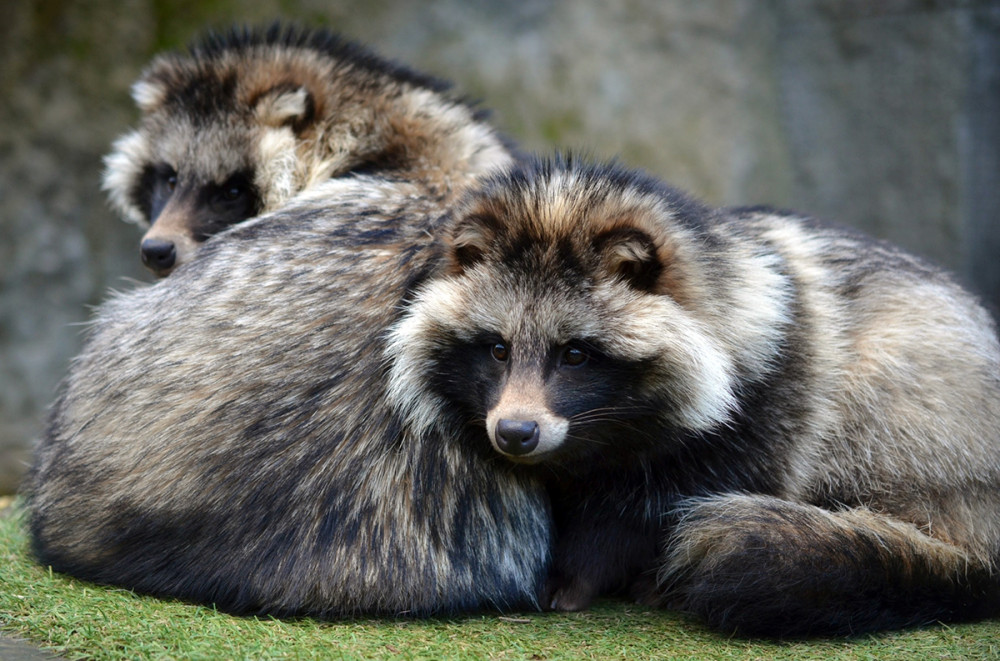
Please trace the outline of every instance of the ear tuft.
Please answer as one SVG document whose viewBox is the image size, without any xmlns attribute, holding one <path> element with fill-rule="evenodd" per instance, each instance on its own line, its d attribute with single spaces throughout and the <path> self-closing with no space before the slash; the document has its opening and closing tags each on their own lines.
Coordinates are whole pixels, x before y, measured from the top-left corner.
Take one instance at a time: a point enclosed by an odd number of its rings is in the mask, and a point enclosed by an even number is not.
<svg viewBox="0 0 1000 661">
<path fill-rule="evenodd" d="M 633 288 L 644 291 L 654 291 L 664 267 L 660 260 L 655 243 L 651 237 L 643 231 L 632 228 L 619 228 L 604 233 L 595 238 L 595 244 L 600 254 L 604 270 L 609 276 L 620 278 Z"/>
<path fill-rule="evenodd" d="M 284 86 L 271 89 L 256 99 L 255 109 L 256 115 L 262 124 L 276 128 L 286 126 L 291 126 L 295 132 L 301 131 L 312 119 L 314 114 L 314 102 L 312 97 L 305 87 L 288 88 Z"/>
<path fill-rule="evenodd" d="M 458 274 L 482 261 L 494 238 L 495 219 L 483 216 L 474 215 L 465 218 L 457 224 L 451 234 L 448 249 L 452 272 Z"/>
</svg>

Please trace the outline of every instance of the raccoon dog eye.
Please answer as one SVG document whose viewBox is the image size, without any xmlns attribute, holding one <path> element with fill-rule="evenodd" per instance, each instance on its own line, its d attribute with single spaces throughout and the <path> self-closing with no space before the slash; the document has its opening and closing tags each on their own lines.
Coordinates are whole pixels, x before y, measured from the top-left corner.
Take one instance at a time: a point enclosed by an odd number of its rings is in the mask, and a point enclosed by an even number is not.
<svg viewBox="0 0 1000 661">
<path fill-rule="evenodd" d="M 584 351 L 577 347 L 571 346 L 567 346 L 563 351 L 560 357 L 560 363 L 565 366 L 572 367 L 577 367 L 581 366 L 587 362 L 589 358 L 588 354 Z"/>
<path fill-rule="evenodd" d="M 163 162 L 155 167 L 156 176 L 160 185 L 161 185 L 165 188 L 167 192 L 173 192 L 178 184 L 178 178 L 176 170 Z"/>
<path fill-rule="evenodd" d="M 245 190 L 243 187 L 233 184 L 224 189 L 223 196 L 227 201 L 234 201 L 240 198 L 244 194 Z"/>
<path fill-rule="evenodd" d="M 499 362 L 505 362 L 508 360 L 509 354 L 507 346 L 502 343 L 496 343 L 491 346 L 491 354 L 493 358 Z"/>
</svg>

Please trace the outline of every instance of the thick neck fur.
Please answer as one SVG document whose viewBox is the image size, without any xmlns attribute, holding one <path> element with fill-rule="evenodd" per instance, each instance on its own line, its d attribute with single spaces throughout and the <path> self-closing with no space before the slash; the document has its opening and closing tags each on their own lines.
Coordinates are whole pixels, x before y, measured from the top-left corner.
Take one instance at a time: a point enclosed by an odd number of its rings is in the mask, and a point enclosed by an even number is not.
<svg viewBox="0 0 1000 661">
<path fill-rule="evenodd" d="M 262 177 L 270 181 L 288 180 L 285 191 L 277 191 L 267 206 L 274 209 L 296 193 L 331 178 L 356 173 L 421 184 L 447 198 L 462 191 L 488 172 L 512 163 L 510 151 L 492 127 L 482 121 L 475 109 L 450 97 L 443 89 L 422 85 L 417 81 L 401 80 L 386 72 L 360 69 L 348 61 L 324 58 L 309 51 L 284 55 L 290 64 L 288 81 L 278 82 L 277 89 L 304 89 L 308 99 L 308 118 L 288 120 L 268 130 L 263 142 L 271 141 L 274 154 L 262 154 L 261 163 L 275 163 L 275 175 Z M 246 106 L 267 92 L 250 89 L 235 92 Z M 281 74 L 269 72 L 256 75 L 273 86 Z M 279 172 L 289 164 L 294 164 L 294 172 Z M 293 147 L 295 158 L 282 157 Z M 259 62 L 243 66 L 269 67 Z M 263 144 L 262 153 L 270 150 Z"/>
<path fill-rule="evenodd" d="M 425 184 L 438 194 L 448 197 L 461 192 L 488 172 L 509 165 L 513 160 L 510 152 L 493 129 L 476 118 L 471 108 L 452 101 L 433 91 L 419 88 L 404 88 L 395 93 L 392 89 L 382 98 L 372 100 L 368 108 L 357 110 L 364 123 L 359 126 L 340 126 L 318 127 L 320 131 L 330 131 L 316 136 L 317 143 L 334 139 L 356 145 L 356 152 L 351 155 L 314 142 L 313 149 L 331 154 L 325 162 L 317 163 L 310 175 L 311 179 L 322 179 L 337 175 L 339 169 Z M 338 138 L 331 134 L 345 130 L 351 132 Z M 307 163 L 313 159 L 302 159 Z"/>
</svg>

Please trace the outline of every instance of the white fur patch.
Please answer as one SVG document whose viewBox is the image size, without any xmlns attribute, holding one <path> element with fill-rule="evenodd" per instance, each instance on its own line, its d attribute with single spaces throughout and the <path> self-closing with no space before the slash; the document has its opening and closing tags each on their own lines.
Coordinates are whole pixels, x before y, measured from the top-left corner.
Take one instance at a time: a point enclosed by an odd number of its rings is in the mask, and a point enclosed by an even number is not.
<svg viewBox="0 0 1000 661">
<path fill-rule="evenodd" d="M 146 79 L 140 79 L 131 87 L 132 97 L 139 108 L 144 113 L 148 113 L 163 104 L 167 90 L 165 86 L 159 83 L 150 81 Z"/>
<path fill-rule="evenodd" d="M 760 377 L 770 370 L 776 359 L 791 319 L 790 309 L 793 293 L 793 285 L 789 277 L 780 273 L 780 258 L 771 254 L 750 255 L 740 266 L 740 283 L 731 289 L 734 299 L 731 304 L 718 311 L 718 315 L 710 322 L 716 334 L 736 360 L 751 376 Z"/>
<path fill-rule="evenodd" d="M 259 167 L 256 174 L 257 182 L 265 182 L 260 188 L 265 192 L 264 207 L 267 211 L 279 208 L 302 188 L 303 184 L 296 175 L 298 156 L 296 152 L 296 140 L 291 128 L 264 129 L 260 138 L 258 149 L 258 159 Z"/>
<path fill-rule="evenodd" d="M 104 158 L 105 168 L 102 187 L 108 194 L 113 207 L 127 220 L 144 227 L 148 227 L 148 221 L 139 208 L 135 206 L 129 197 L 129 193 L 134 183 L 140 178 L 144 163 L 150 159 L 149 146 L 144 135 L 139 131 L 132 131 L 116 140 L 110 153 Z"/>
<path fill-rule="evenodd" d="M 397 324 L 389 330 L 385 352 L 391 366 L 387 391 L 387 398 L 396 411 L 409 423 L 415 434 L 421 435 L 432 428 L 441 417 L 440 412 L 445 403 L 426 388 L 426 369 L 430 358 L 422 349 L 427 346 L 433 346 L 436 327 L 434 319 L 447 319 L 453 322 L 461 317 L 463 311 L 461 290 L 455 282 L 450 280 L 437 280 L 422 289 L 408 311 Z"/>
<path fill-rule="evenodd" d="M 667 296 L 625 294 L 621 287 L 607 286 L 597 292 L 605 301 L 615 325 L 603 331 L 602 338 L 611 352 L 622 359 L 652 361 L 657 372 L 653 381 L 666 399 L 677 407 L 668 416 L 673 424 L 691 429 L 708 429 L 729 420 L 738 404 L 734 391 L 736 376 L 732 357 L 711 333 L 709 328 Z"/>
</svg>

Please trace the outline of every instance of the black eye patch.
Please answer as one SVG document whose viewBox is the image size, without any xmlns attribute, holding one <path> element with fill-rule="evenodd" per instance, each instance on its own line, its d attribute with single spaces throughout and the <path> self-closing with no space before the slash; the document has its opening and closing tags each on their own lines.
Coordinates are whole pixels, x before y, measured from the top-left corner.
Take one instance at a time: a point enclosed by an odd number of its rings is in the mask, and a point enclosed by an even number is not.
<svg viewBox="0 0 1000 661">
<path fill-rule="evenodd" d="M 146 207 L 147 217 L 151 223 L 155 222 L 178 186 L 179 181 L 177 171 L 166 163 L 160 163 L 150 168 L 148 206 Z"/>
<path fill-rule="evenodd" d="M 258 214 L 261 207 L 259 194 L 249 173 L 239 172 L 230 176 L 221 184 L 212 183 L 205 187 L 203 194 L 203 200 L 212 215 L 211 221 L 213 226 L 222 227 L 232 225 L 243 221 Z"/>
</svg>

